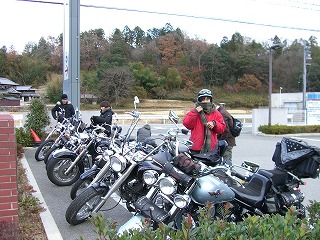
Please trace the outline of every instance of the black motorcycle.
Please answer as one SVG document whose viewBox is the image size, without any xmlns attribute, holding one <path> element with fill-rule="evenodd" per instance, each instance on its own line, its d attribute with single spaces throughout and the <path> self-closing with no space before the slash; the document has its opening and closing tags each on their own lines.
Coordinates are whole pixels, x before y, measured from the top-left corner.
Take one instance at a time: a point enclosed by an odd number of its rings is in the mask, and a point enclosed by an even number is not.
<svg viewBox="0 0 320 240">
<path fill-rule="evenodd" d="M 72 201 L 65 214 L 67 222 L 73 225 L 79 224 L 85 221 L 94 213 L 98 212 L 115 191 L 119 193 L 120 197 L 126 204 L 128 211 L 134 211 L 132 204 L 134 202 L 140 197 L 145 195 L 149 190 L 149 185 L 142 181 L 143 173 L 149 170 L 155 173 L 161 171 L 161 168 L 154 165 L 150 157 L 160 150 L 165 152 L 167 148 L 175 151 L 179 147 L 173 147 L 172 141 L 176 139 L 175 131 L 169 131 L 164 140 L 148 154 L 135 146 L 127 146 L 127 140 L 122 145 L 120 149 L 115 145 L 109 150 L 114 150 L 109 156 L 110 160 L 105 163 L 103 167 L 88 187 Z M 136 126 L 137 121 L 140 119 L 140 114 L 136 111 L 134 111 L 129 114 L 133 117 L 133 124 L 130 126 Z M 130 127 L 126 136 L 126 139 L 130 137 L 134 127 Z"/>
<path fill-rule="evenodd" d="M 47 163 L 46 168 L 48 177 L 51 182 L 59 186 L 68 186 L 74 184 L 80 176 L 85 170 L 89 169 L 93 166 L 95 157 L 102 153 L 98 151 L 103 146 L 104 148 L 108 148 L 110 143 L 109 138 L 104 132 L 106 128 L 99 126 L 95 126 L 91 132 L 84 133 L 80 133 L 79 136 L 77 148 L 76 150 L 72 150 L 65 148 L 60 149 L 55 151 L 50 159 Z"/>
<path fill-rule="evenodd" d="M 301 218 L 305 217 L 305 208 L 302 203 L 304 195 L 300 190 L 299 186 L 304 184 L 301 178 L 315 178 L 319 176 L 320 148 L 310 146 L 305 142 L 290 138 L 283 138 L 281 142 L 277 144 L 273 159 L 275 163 L 275 168 L 271 170 L 261 169 L 254 163 L 246 162 L 241 166 L 251 174 L 245 175 L 236 170 L 236 165 L 221 164 L 214 166 L 204 166 L 201 162 L 197 162 L 190 158 L 183 161 L 176 161 L 167 156 L 158 157 L 154 156 L 155 161 L 161 165 L 166 171 L 160 176 L 148 174 L 144 180 L 153 185 L 147 195 L 140 198 L 133 204 L 138 213 L 119 229 L 119 234 L 126 230 L 141 227 L 141 220 L 148 217 L 153 227 L 160 223 L 168 224 L 172 222 L 174 227 L 180 229 L 183 217 L 187 214 L 192 217 L 193 222 L 196 226 L 199 216 L 199 208 L 203 208 L 207 202 L 212 203 L 212 219 L 220 218 L 228 221 L 237 222 L 250 215 L 278 214 L 285 215 L 290 207 L 295 207 Z M 233 184 L 235 179 L 238 184 Z"/>
</svg>

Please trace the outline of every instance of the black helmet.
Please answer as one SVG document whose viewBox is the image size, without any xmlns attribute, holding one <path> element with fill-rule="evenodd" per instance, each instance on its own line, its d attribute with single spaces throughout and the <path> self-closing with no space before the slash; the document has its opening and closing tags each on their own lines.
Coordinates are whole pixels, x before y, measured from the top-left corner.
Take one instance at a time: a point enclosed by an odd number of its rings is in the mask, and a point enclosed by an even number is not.
<svg viewBox="0 0 320 240">
<path fill-rule="evenodd" d="M 203 90 L 199 91 L 197 99 L 198 102 L 200 102 L 200 98 L 205 97 L 210 97 L 212 102 L 212 92 L 210 90 L 206 89 L 201 89 Z"/>
</svg>

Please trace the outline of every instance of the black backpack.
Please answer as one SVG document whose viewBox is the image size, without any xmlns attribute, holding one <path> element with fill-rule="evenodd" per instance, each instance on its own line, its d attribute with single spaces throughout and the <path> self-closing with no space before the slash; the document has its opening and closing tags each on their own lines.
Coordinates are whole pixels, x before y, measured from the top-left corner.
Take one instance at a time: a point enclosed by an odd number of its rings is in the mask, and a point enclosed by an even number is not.
<svg viewBox="0 0 320 240">
<path fill-rule="evenodd" d="M 234 137 L 238 137 L 240 135 L 243 125 L 240 120 L 237 119 L 232 116 L 233 122 L 233 126 L 229 125 L 229 128 L 231 133 Z"/>
</svg>

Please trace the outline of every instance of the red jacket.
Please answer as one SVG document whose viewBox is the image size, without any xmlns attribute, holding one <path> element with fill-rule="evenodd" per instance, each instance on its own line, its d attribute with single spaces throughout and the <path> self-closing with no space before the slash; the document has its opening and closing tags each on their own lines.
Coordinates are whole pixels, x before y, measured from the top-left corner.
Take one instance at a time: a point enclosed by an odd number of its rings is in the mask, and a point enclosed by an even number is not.
<svg viewBox="0 0 320 240">
<path fill-rule="evenodd" d="M 191 149 L 193 150 L 200 151 L 202 148 L 204 141 L 205 131 L 205 127 L 201 119 L 200 114 L 195 109 L 191 109 L 186 115 L 184 119 L 183 120 L 183 124 L 187 129 L 191 130 L 191 134 L 190 139 L 194 144 L 192 148 Z M 217 138 L 217 134 L 219 134 L 223 133 L 226 127 L 224 120 L 222 116 L 219 111 L 215 110 L 210 114 L 206 114 L 206 117 L 208 122 L 213 121 L 217 122 L 214 128 L 210 130 L 211 132 L 211 149 L 213 150 L 218 142 Z"/>
</svg>

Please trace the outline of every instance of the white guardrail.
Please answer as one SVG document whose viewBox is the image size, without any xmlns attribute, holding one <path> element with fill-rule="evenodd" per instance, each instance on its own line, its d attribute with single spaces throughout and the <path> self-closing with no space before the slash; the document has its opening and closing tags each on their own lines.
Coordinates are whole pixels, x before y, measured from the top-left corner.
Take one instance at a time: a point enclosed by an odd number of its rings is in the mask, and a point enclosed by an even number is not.
<svg viewBox="0 0 320 240">
<path fill-rule="evenodd" d="M 160 120 L 165 124 L 168 119 L 168 115 L 143 115 L 143 113 L 140 117 L 141 120 L 145 120 L 144 121 L 146 124 L 151 121 L 154 120 Z M 237 114 L 233 115 L 233 117 L 238 119 L 243 123 L 252 123 L 252 115 L 250 114 Z M 118 121 L 122 121 L 122 124 L 124 124 L 126 120 L 132 120 L 132 116 L 128 115 L 118 115 L 113 117 L 114 119 L 118 119 Z"/>
<path fill-rule="evenodd" d="M 163 124 L 166 124 L 168 119 L 168 115 L 145 115 L 141 114 L 141 119 L 145 124 L 158 122 L 158 124 L 160 120 Z M 25 118 L 23 114 L 19 113 L 11 113 L 12 117 L 13 115 L 15 127 L 23 127 L 25 121 L 24 117 Z M 238 119 L 243 123 L 251 123 L 252 121 L 252 115 L 250 114 L 236 114 L 232 116 Z M 119 123 L 125 124 L 127 121 L 132 120 L 132 116 L 131 116 L 127 114 L 120 114 L 122 115 L 117 114 L 117 116 L 113 116 L 114 120 L 118 118 Z M 184 118 L 180 117 L 181 121 Z"/>
</svg>

